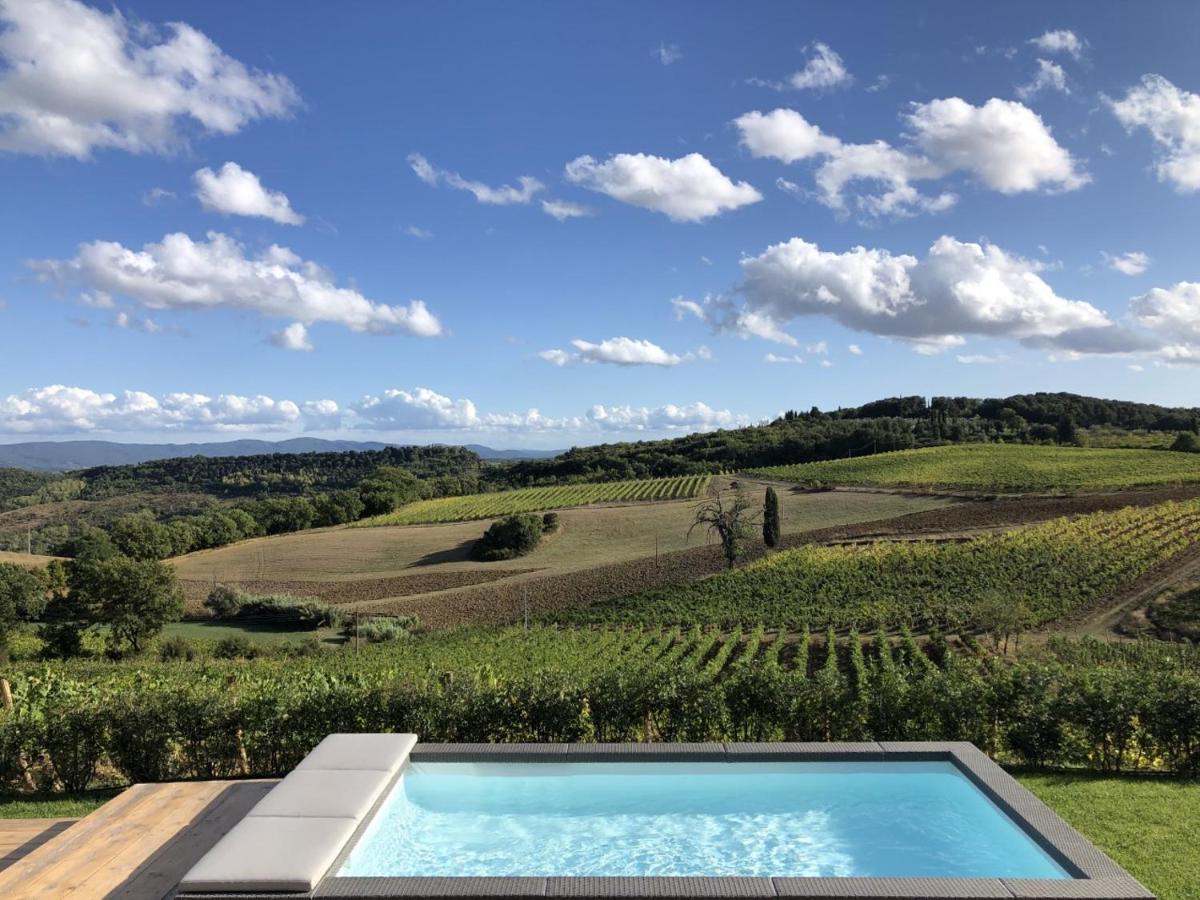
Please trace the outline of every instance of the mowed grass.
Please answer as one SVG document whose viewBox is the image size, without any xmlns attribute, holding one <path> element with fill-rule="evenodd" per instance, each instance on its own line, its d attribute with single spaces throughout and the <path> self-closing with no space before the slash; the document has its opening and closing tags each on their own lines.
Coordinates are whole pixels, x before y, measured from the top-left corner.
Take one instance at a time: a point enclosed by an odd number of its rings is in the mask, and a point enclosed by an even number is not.
<svg viewBox="0 0 1200 900">
<path fill-rule="evenodd" d="M 181 579 L 207 583 L 272 583 L 286 586 L 286 582 L 334 582 L 350 594 L 356 581 L 439 572 L 493 571 L 497 569 L 537 569 L 523 578 L 560 574 L 612 563 L 647 558 L 707 542 L 699 529 L 688 538 L 696 501 L 674 501 L 560 510 L 560 529 L 529 556 L 503 563 L 481 563 L 469 559 L 470 547 L 486 531 L 487 522 L 397 527 L 325 529 L 251 540 L 213 550 L 200 551 L 171 561 Z M 952 502 L 942 498 L 880 494 L 779 492 L 782 527 L 786 535 L 824 527 L 880 520 L 943 507 Z M 756 506 L 762 503 L 764 487 L 750 484 L 746 486 Z"/>
<path fill-rule="evenodd" d="M 1139 776 L 1109 777 L 1090 774 L 1019 774 L 1018 780 L 1163 900 L 1195 900 L 1200 897 L 1200 855 L 1195 838 L 1200 834 L 1200 782 L 1187 782 Z"/>
<path fill-rule="evenodd" d="M 700 496 L 709 485 L 712 476 L 697 475 L 627 481 L 547 486 L 418 501 L 407 505 L 391 513 L 362 520 L 353 527 L 424 524 L 486 519 L 504 515 L 552 510 L 603 503 L 688 499 Z"/>
<path fill-rule="evenodd" d="M 81 818 L 103 805 L 123 790 L 123 788 L 93 790 L 78 794 L 72 794 L 34 797 L 12 796 L 0 796 L 0 819 Z"/>
<path fill-rule="evenodd" d="M 1037 493 L 1063 491 L 1096 491 L 1144 486 L 1200 483 L 1200 454 L 1134 449 L 1101 449 L 1005 444 L 970 444 L 891 452 L 863 457 L 757 469 L 755 475 L 800 484 L 871 486 L 921 489 L 959 489 L 992 493 Z"/>
</svg>

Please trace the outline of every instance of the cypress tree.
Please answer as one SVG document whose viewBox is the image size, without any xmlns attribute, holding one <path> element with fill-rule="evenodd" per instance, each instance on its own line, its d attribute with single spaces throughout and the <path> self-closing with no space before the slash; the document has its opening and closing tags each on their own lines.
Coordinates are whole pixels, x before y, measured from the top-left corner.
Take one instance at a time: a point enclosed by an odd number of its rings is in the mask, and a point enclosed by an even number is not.
<svg viewBox="0 0 1200 900">
<path fill-rule="evenodd" d="M 766 546 L 773 548 L 777 546 L 780 540 L 781 530 L 780 525 L 778 500 L 775 490 L 771 487 L 767 487 L 764 504 L 763 523 L 763 538 Z"/>
</svg>

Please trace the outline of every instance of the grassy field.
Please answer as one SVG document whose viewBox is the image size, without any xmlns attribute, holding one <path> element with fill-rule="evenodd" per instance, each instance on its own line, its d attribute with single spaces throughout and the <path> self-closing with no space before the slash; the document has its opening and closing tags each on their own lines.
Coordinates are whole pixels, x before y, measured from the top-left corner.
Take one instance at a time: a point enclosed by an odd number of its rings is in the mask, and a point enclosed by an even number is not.
<svg viewBox="0 0 1200 900">
<path fill-rule="evenodd" d="M 704 492 L 711 480 L 711 476 L 699 475 L 642 480 L 538 487 L 427 500 L 411 503 L 391 513 L 354 522 L 354 527 L 427 524 L 487 519 L 517 513 L 538 512 L 603 503 L 619 503 L 639 501 L 687 499 L 698 497 Z"/>
<path fill-rule="evenodd" d="M 338 603 L 376 602 L 381 596 L 423 596 L 449 587 L 451 579 L 474 580 L 493 579 L 501 583 L 569 573 L 612 563 L 651 557 L 704 543 L 705 537 L 696 531 L 689 542 L 687 535 L 695 504 L 687 500 L 561 510 L 559 531 L 529 556 L 503 563 L 481 563 L 469 559 L 470 548 L 487 527 L 481 522 L 421 526 L 325 529 L 247 541 L 222 548 L 190 554 L 171 561 L 195 604 L 213 583 L 241 583 L 252 589 L 264 589 L 316 596 Z M 864 522 L 946 507 L 946 499 L 866 494 L 780 492 L 781 524 L 786 535 L 828 526 Z M 763 487 L 750 486 L 756 503 L 761 502 Z"/>
<path fill-rule="evenodd" d="M 1194 838 L 1200 833 L 1200 784 L 1149 777 L 1109 777 L 1081 774 L 1021 774 L 1018 780 L 1163 900 L 1197 900 L 1200 896 L 1200 856 Z"/>
<path fill-rule="evenodd" d="M 6 563 L 13 564 L 29 568 L 41 568 L 57 557 L 35 554 L 29 554 L 6 551 L 0 551 L 0 563 Z"/>
<path fill-rule="evenodd" d="M 754 475 L 802 484 L 870 486 L 922 489 L 958 489 L 991 493 L 1022 493 L 1107 490 L 1143 486 L 1200 483 L 1200 455 L 1164 451 L 1129 449 L 1101 449 L 1003 444 L 971 444 L 892 452 L 863 457 L 757 469 Z"/>
<path fill-rule="evenodd" d="M 882 623 L 892 628 L 904 623 L 919 628 L 985 627 L 989 605 L 1023 603 L 1034 625 L 1050 621 L 1110 594 L 1158 564 L 1200 541 L 1200 504 L 1199 500 L 1059 520 L 958 543 L 881 542 L 859 546 L 806 546 L 773 554 L 745 567 L 687 585 L 651 591 L 562 612 L 556 618 L 562 622 L 672 625 L 697 623 L 727 627 L 763 621 L 823 627 L 871 629 Z"/>
</svg>

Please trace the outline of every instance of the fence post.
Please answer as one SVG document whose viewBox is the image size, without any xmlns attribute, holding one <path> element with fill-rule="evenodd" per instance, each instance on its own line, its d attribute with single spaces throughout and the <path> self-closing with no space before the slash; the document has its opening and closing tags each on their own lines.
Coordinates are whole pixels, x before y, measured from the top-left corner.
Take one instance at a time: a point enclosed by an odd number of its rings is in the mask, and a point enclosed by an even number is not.
<svg viewBox="0 0 1200 900">
<path fill-rule="evenodd" d="M 10 685 L 7 679 L 0 678 L 0 699 L 3 703 L 3 707 L 7 710 L 12 710 L 14 706 L 12 694 Z"/>
</svg>

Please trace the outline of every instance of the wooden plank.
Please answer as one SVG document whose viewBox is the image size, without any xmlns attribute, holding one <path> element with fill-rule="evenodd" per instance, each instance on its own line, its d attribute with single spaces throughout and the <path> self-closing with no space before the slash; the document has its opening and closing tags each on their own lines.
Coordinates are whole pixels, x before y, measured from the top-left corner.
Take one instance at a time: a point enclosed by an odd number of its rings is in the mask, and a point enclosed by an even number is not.
<svg viewBox="0 0 1200 900">
<path fill-rule="evenodd" d="M 78 820 L 71 818 L 62 819 L 12 819 L 0 820 L 0 872 L 29 854 L 35 849 L 63 832 Z"/>
<path fill-rule="evenodd" d="M 272 787 L 274 781 L 214 781 L 135 785 L 66 830 L 44 842 L 0 873 L 0 896 L 7 898 L 61 898 L 124 897 L 133 900 L 157 900 L 170 895 L 187 869 L 240 819 Z"/>
</svg>

